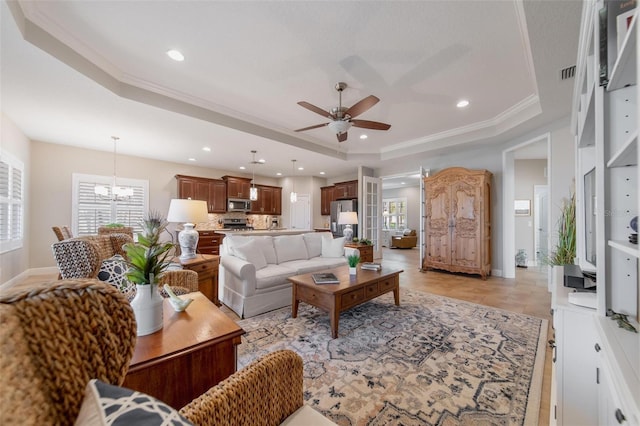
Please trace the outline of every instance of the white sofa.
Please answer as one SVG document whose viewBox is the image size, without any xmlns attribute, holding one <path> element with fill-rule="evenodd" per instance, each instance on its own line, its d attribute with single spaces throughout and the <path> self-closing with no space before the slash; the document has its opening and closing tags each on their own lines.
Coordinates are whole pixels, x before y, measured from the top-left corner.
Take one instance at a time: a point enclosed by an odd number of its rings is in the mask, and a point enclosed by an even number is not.
<svg viewBox="0 0 640 426">
<path fill-rule="evenodd" d="M 291 284 L 287 278 L 296 275 L 347 265 L 346 257 L 350 254 L 359 254 L 357 250 L 344 247 L 344 238 L 333 238 L 330 232 L 311 232 L 297 235 L 263 236 L 241 236 L 227 235 L 220 246 L 219 291 L 222 302 L 244 319 L 292 304 L 292 295 Z"/>
</svg>

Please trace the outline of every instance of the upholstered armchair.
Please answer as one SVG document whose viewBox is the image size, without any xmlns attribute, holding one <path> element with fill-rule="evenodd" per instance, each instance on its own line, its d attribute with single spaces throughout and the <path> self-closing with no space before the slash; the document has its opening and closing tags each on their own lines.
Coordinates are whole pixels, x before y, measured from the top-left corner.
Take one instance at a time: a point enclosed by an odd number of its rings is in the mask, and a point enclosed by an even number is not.
<svg viewBox="0 0 640 426">
<path fill-rule="evenodd" d="M 390 248 L 411 248 L 416 247 L 417 243 L 417 238 L 416 231 L 412 230 L 406 229 L 402 235 L 396 235 L 391 237 L 391 241 Z"/>
<path fill-rule="evenodd" d="M 0 393 L 0 424 L 43 425 L 73 425 L 85 401 L 85 389 L 92 378 L 117 387 L 122 384 L 135 348 L 136 330 L 134 314 L 125 297 L 113 287 L 92 279 L 47 282 L 27 288 L 6 290 L 0 294 L 0 370 L 2 389 Z M 212 388 L 180 410 L 180 414 L 196 425 L 275 425 L 297 416 L 301 424 L 323 424 L 329 421 L 307 406 L 303 406 L 303 365 L 301 357 L 288 349 L 267 354 Z M 150 403 L 144 411 L 158 405 Z"/>
</svg>

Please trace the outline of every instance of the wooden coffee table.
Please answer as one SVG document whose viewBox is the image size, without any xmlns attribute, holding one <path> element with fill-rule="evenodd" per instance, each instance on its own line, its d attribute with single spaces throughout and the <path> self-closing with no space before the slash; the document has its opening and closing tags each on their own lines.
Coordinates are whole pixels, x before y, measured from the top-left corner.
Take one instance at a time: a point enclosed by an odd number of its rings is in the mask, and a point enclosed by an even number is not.
<svg viewBox="0 0 640 426">
<path fill-rule="evenodd" d="M 338 334 L 339 320 L 340 313 L 388 292 L 393 291 L 396 305 L 399 305 L 399 275 L 403 270 L 384 268 L 380 271 L 363 270 L 359 267 L 355 276 L 349 276 L 348 266 L 316 272 L 333 272 L 341 283 L 335 284 L 315 284 L 311 273 L 295 276 L 289 278 L 292 284 L 292 317 L 296 319 L 299 302 L 304 302 L 329 312 L 332 338 L 337 338 Z"/>
</svg>

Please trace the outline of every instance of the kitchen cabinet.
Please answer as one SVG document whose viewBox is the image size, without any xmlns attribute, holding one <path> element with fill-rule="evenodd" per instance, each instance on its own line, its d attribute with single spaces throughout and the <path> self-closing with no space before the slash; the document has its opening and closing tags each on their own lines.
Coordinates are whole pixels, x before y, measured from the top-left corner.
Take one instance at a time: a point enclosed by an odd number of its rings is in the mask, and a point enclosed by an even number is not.
<svg viewBox="0 0 640 426">
<path fill-rule="evenodd" d="M 207 202 L 208 213 L 226 213 L 226 183 L 222 180 L 188 176 L 182 175 L 176 175 L 178 186 L 178 198 L 183 199 L 203 200 Z"/>
<path fill-rule="evenodd" d="M 247 178 L 239 177 L 227 176 L 223 176 L 222 179 L 226 182 L 227 194 L 227 198 L 248 199 L 250 198 L 251 179 Z"/>
<path fill-rule="evenodd" d="M 640 328 L 640 291 L 638 262 L 640 251 L 637 245 L 630 242 L 631 228 L 629 221 L 639 213 L 638 179 L 638 125 L 639 121 L 637 72 L 638 48 L 637 39 L 638 15 L 623 27 L 618 22 L 620 7 L 633 6 L 633 2 L 585 0 L 583 6 L 571 124 L 577 148 L 576 186 L 577 258 L 583 270 L 596 271 L 596 308 L 592 310 L 600 350 L 598 356 L 598 401 L 595 414 L 590 410 L 589 423 L 640 425 L 640 335 L 620 328 L 606 316 L 609 310 L 625 314 L 636 329 Z M 550 402 L 563 410 L 568 402 L 558 394 L 558 400 Z M 561 323 L 555 333 L 566 336 L 572 330 Z M 574 387 L 580 387 L 580 378 L 565 374 L 565 379 L 576 383 Z M 555 298 L 564 289 L 556 289 Z M 563 384 L 557 383 L 558 391 Z"/>
<path fill-rule="evenodd" d="M 354 199 L 358 198 L 358 179 L 353 181 L 342 182 L 334 184 L 334 200 L 347 199 Z"/>
<path fill-rule="evenodd" d="M 198 230 L 199 238 L 197 248 L 197 252 L 201 254 L 214 255 L 219 255 L 219 247 L 225 235 L 217 233 L 211 230 Z"/>
<path fill-rule="evenodd" d="M 335 195 L 334 197 L 335 190 L 335 186 L 320 187 L 321 193 L 321 215 L 331 215 L 331 202 L 335 200 Z"/>
<path fill-rule="evenodd" d="M 250 213 L 254 214 L 258 214 L 281 215 L 281 200 L 282 188 L 262 185 L 256 185 L 258 192 L 258 199 L 251 202 L 251 209 Z"/>
<path fill-rule="evenodd" d="M 454 167 L 443 170 L 432 176 L 424 178 L 425 186 L 425 221 L 426 251 L 423 263 L 425 269 L 431 268 L 463 273 L 478 274 L 484 279 L 491 274 L 491 172 L 484 170 L 470 170 L 458 167 Z"/>
</svg>

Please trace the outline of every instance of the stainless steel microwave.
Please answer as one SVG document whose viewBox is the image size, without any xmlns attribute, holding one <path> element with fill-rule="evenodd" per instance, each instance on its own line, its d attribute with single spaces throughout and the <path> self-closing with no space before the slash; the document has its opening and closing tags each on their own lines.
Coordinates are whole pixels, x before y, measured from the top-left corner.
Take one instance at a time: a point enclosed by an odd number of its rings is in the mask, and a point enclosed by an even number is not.
<svg viewBox="0 0 640 426">
<path fill-rule="evenodd" d="M 251 201 L 244 199 L 228 199 L 228 206 L 227 211 L 232 212 L 249 212 L 251 209 Z"/>
</svg>

